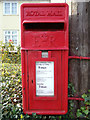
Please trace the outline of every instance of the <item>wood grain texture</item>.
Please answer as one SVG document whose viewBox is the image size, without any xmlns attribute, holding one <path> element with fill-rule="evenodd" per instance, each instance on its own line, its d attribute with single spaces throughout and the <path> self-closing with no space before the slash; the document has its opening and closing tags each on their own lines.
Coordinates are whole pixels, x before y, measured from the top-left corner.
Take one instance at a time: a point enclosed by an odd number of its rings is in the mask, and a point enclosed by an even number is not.
<svg viewBox="0 0 90 120">
<path fill-rule="evenodd" d="M 90 17 L 89 19 L 90 13 L 90 3 L 88 2 L 72 2 L 71 4 L 71 8 L 70 25 L 70 41 L 69 45 L 70 49 L 69 54 L 71 56 L 77 56 L 90 57 Z M 81 97 L 82 94 L 87 92 L 87 91 L 90 87 L 89 82 L 90 84 L 90 60 L 80 60 L 72 59 L 74 60 L 69 60 L 69 79 L 73 84 L 75 88 L 76 91 L 75 96 L 77 96 Z M 79 107 L 82 105 L 78 102 L 74 102 L 75 104 L 73 111 L 74 113 L 75 118 L 76 116 L 76 114 L 75 113 L 78 107 Z"/>
</svg>

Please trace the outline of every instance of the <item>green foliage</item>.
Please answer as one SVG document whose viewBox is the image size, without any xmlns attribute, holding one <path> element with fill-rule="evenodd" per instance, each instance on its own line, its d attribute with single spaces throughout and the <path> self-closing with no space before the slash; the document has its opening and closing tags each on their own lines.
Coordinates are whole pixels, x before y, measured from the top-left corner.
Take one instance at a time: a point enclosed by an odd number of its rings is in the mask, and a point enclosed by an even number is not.
<svg viewBox="0 0 90 120">
<path fill-rule="evenodd" d="M 14 64 L 19 63 L 21 63 L 21 57 L 20 50 L 20 46 L 16 47 L 17 51 L 15 51 L 15 47 L 14 47 L 12 42 L 7 43 L 9 44 L 3 44 L 2 47 L 2 63 L 16 63 Z"/>
<path fill-rule="evenodd" d="M 84 106 L 83 106 L 79 109 L 77 111 L 77 117 L 82 117 L 86 119 L 90 119 L 90 91 L 89 89 L 87 94 L 83 94 L 82 97 L 83 99 L 84 97 Z"/>
<path fill-rule="evenodd" d="M 22 112 L 21 105 L 22 107 L 22 95 L 21 91 L 22 93 L 21 78 L 21 66 L 19 63 L 18 65 L 16 64 L 3 63 L 2 66 L 2 93 L 1 91 L 2 97 L 2 102 L 3 106 L 2 109 L 2 113 L 3 119 L 15 118 L 19 118 Z"/>
</svg>

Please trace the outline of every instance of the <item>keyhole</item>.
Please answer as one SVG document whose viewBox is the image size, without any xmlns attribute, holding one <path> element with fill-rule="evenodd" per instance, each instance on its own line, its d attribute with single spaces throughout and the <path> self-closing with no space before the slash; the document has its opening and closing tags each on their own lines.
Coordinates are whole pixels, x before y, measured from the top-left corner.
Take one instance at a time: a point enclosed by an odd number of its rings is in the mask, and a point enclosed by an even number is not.
<svg viewBox="0 0 90 120">
<path fill-rule="evenodd" d="M 33 79 L 32 82 L 33 84 Z"/>
</svg>

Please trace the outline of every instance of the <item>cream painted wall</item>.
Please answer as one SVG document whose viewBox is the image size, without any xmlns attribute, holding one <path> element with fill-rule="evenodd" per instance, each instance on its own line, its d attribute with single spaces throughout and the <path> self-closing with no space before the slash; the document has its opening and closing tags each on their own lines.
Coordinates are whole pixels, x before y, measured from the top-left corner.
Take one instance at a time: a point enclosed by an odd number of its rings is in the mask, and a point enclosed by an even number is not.
<svg viewBox="0 0 90 120">
<path fill-rule="evenodd" d="M 2 5 L 0 0 L 0 9 L 1 7 L 0 12 L 0 42 L 2 39 Z"/>
<path fill-rule="evenodd" d="M 0 41 L 4 40 L 3 39 L 3 35 L 2 30 L 3 32 L 2 27 L 3 24 L 2 19 L 2 1 L 0 1 Z"/>
<path fill-rule="evenodd" d="M 51 3 L 65 3 L 66 0 L 51 0 Z"/>
<path fill-rule="evenodd" d="M 2 20 L 3 20 L 2 28 L 5 29 L 19 29 L 19 16 L 3 16 Z"/>
<path fill-rule="evenodd" d="M 1 0 L 0 1 L 0 41 L 4 41 L 4 31 L 7 30 L 17 30 L 18 32 L 18 43 L 19 45 L 21 40 L 21 36 L 20 32 L 21 34 L 20 25 L 20 5 L 23 3 L 36 3 L 45 2 L 43 3 L 48 2 L 50 1 L 48 0 L 44 1 L 46 0 L 43 1 L 43 0 L 42 1 L 40 0 L 36 1 L 32 1 L 28 0 L 27 1 L 25 0 L 21 1 L 22 0 L 19 1 L 17 0 L 18 2 L 17 1 L 18 5 L 18 14 L 16 15 L 4 15 L 3 12 L 3 2 L 5 1 Z M 16 0 L 12 0 L 12 1 L 16 1 Z"/>
</svg>

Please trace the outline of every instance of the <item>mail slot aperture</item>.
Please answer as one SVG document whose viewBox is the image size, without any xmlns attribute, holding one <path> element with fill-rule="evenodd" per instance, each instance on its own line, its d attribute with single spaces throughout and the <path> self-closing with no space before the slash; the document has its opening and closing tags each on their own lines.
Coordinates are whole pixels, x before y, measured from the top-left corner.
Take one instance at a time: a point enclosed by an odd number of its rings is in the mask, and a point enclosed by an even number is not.
<svg viewBox="0 0 90 120">
<path fill-rule="evenodd" d="M 24 29 L 27 30 L 31 31 L 36 30 L 37 30 L 40 31 L 38 30 L 45 31 L 57 31 L 64 30 L 64 24 L 66 23 L 61 22 L 63 23 L 24 23 Z"/>
</svg>

